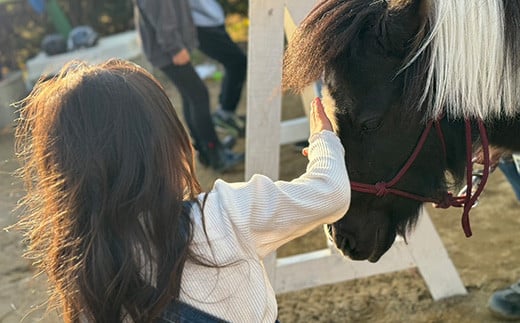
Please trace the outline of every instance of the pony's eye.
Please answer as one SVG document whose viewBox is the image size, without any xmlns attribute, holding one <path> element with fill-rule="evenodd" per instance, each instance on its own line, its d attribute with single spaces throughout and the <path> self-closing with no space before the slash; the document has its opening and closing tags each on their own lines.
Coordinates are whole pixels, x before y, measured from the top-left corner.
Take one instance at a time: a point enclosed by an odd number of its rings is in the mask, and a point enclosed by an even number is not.
<svg viewBox="0 0 520 323">
<path fill-rule="evenodd" d="M 374 131 L 380 128 L 382 124 L 382 119 L 376 118 L 362 122 L 361 125 L 361 131 L 364 133 Z"/>
</svg>

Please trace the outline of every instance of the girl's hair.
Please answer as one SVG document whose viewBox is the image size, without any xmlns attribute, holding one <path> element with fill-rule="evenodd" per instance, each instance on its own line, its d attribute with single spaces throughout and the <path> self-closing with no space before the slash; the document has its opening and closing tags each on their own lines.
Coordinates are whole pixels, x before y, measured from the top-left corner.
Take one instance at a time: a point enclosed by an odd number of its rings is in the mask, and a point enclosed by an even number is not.
<svg viewBox="0 0 520 323">
<path fill-rule="evenodd" d="M 161 86 L 148 72 L 134 64 L 118 60 L 112 60 L 99 65 L 89 66 L 80 62 L 68 63 L 57 76 L 38 83 L 22 105 L 19 123 L 16 130 L 16 152 L 22 162 L 21 174 L 28 194 L 21 201 L 22 218 L 18 224 L 24 230 L 29 246 L 28 254 L 47 275 L 50 283 L 52 304 L 61 305 L 65 321 L 117 322 L 128 319 L 138 322 L 152 322 L 171 301 L 179 297 L 181 277 L 186 259 L 192 258 L 188 246 L 192 238 L 192 227 L 185 201 L 195 201 L 201 189 L 194 173 L 193 150 L 188 136 L 176 114 L 171 102 Z"/>
</svg>

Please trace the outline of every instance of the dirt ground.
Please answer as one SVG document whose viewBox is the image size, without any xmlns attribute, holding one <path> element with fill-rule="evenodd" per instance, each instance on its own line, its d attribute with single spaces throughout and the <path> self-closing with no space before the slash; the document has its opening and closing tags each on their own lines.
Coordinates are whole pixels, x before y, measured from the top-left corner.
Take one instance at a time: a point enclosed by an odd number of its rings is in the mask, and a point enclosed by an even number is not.
<svg viewBox="0 0 520 323">
<path fill-rule="evenodd" d="M 437 230 L 469 294 L 438 301 L 433 301 L 419 272 L 415 269 L 381 275 L 279 295 L 279 319 L 283 322 L 501 322 L 489 314 L 486 308 L 488 298 L 492 292 L 508 285 L 520 278 L 520 205 L 502 174 L 498 171 L 493 173 L 478 206 L 471 213 L 473 237 L 466 239 L 460 225 L 461 209 L 439 210 L 429 208 L 429 212 Z M 45 282 L 43 277 L 34 278 L 30 261 L 22 258 L 23 247 L 19 233 L 0 231 L 0 323 L 21 322 L 59 322 L 54 313 L 45 315 Z M 11 175 L 18 165 L 13 156 L 13 134 L 8 132 L 0 136 L 0 227 L 4 228 L 16 221 L 16 215 L 11 211 L 24 191 L 18 180 Z M 307 161 L 291 145 L 281 146 L 281 179 L 291 179 L 303 173 Z M 326 242 L 320 228 L 278 250 L 280 257 L 324 248 Z M 199 177 L 204 187 L 209 188 L 218 176 L 233 182 L 243 180 L 244 167 L 239 167 L 233 172 L 221 175 L 199 167 Z M 284 118 L 300 115 L 302 110 L 297 98 L 289 96 L 284 99 Z M 213 98 L 216 98 L 217 84 L 209 82 Z M 167 85 L 176 105 L 180 106 L 173 89 Z M 238 145 L 238 150 L 244 150 L 244 144 L 242 140 Z M 242 100 L 240 109 L 245 112 L 245 100 Z M 254 116 L 248 116 L 250 122 L 254 122 Z"/>
</svg>

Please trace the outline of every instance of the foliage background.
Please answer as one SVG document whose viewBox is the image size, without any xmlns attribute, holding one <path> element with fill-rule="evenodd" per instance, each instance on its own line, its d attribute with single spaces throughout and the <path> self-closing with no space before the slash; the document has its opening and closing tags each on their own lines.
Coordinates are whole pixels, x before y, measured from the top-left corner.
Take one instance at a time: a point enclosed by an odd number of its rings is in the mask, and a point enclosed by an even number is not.
<svg viewBox="0 0 520 323">
<path fill-rule="evenodd" d="M 0 65 L 5 75 L 9 70 L 23 69 L 25 60 L 39 53 L 43 36 L 57 32 L 46 14 L 39 14 L 32 9 L 28 0 L 0 0 Z M 73 27 L 81 25 L 89 25 L 102 36 L 124 31 L 134 28 L 133 21 L 133 5 L 132 0 L 57 0 Z M 248 10 L 248 0 L 219 0 L 228 15 L 237 14 L 241 16 L 247 16 Z"/>
</svg>

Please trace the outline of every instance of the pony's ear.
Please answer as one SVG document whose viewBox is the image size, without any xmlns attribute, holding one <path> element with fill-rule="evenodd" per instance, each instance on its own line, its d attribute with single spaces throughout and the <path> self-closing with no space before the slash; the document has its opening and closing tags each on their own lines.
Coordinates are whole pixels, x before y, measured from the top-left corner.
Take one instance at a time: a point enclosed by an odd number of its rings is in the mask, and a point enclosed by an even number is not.
<svg viewBox="0 0 520 323">
<path fill-rule="evenodd" d="M 426 32 L 428 20 L 428 14 L 431 4 L 431 0 L 389 0 L 387 13 L 382 21 L 381 32 L 381 36 L 388 47 L 394 53 L 400 56 L 410 53 L 410 49 L 418 47 Z"/>
</svg>

